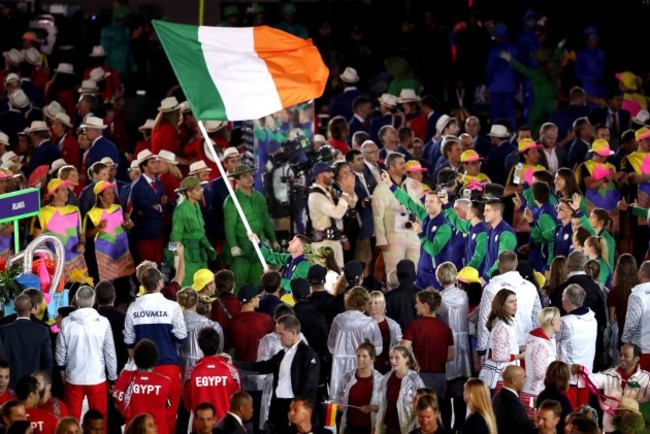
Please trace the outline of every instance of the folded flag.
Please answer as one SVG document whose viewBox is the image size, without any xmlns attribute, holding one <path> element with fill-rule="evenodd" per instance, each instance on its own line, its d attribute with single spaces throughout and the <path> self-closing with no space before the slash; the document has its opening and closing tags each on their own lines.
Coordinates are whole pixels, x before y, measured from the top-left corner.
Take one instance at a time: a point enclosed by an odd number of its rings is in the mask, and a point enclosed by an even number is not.
<svg viewBox="0 0 650 434">
<path fill-rule="evenodd" d="M 267 26 L 237 28 L 194 26 L 154 20 L 153 24 L 178 80 L 197 120 L 248 120 L 260 118 L 280 110 L 321 96 L 327 83 L 329 72 L 320 54 L 310 39 L 306 40 Z"/>
<path fill-rule="evenodd" d="M 336 421 L 337 405 L 336 403 L 328 402 L 327 404 L 326 411 L 325 422 L 324 426 L 328 427 L 332 427 L 336 426 Z"/>
</svg>

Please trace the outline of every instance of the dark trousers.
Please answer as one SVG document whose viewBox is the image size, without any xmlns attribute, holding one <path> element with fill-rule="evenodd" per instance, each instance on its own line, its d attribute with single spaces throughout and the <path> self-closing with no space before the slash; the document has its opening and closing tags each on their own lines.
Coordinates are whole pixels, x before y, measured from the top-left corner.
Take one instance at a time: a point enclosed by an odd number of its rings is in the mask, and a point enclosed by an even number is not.
<svg viewBox="0 0 650 434">
<path fill-rule="evenodd" d="M 447 386 L 446 395 L 443 401 L 440 405 L 441 409 L 443 425 L 452 429 L 460 431 L 464 422 L 467 409 L 466 408 L 466 404 L 463 398 L 463 390 L 466 377 L 460 377 L 446 382 Z M 451 426 L 452 412 L 452 407 L 455 422 L 453 427 Z"/>
<path fill-rule="evenodd" d="M 288 414 L 292 399 L 287 399 L 277 398 L 274 394 L 271 399 L 268 421 L 269 428 L 272 434 L 274 434 L 286 429 L 289 425 Z"/>
</svg>

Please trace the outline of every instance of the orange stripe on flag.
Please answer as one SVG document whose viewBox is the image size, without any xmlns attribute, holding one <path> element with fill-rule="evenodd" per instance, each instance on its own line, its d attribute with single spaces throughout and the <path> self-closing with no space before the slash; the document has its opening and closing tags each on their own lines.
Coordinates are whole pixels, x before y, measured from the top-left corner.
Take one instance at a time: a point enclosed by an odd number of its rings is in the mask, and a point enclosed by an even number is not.
<svg viewBox="0 0 650 434">
<path fill-rule="evenodd" d="M 254 28 L 254 43 L 255 49 L 260 58 L 264 60 L 275 84 L 283 107 L 294 105 L 314 98 L 314 95 L 322 96 L 328 79 L 329 71 L 325 65 L 319 52 L 310 39 L 305 40 L 282 31 L 265 26 Z"/>
</svg>

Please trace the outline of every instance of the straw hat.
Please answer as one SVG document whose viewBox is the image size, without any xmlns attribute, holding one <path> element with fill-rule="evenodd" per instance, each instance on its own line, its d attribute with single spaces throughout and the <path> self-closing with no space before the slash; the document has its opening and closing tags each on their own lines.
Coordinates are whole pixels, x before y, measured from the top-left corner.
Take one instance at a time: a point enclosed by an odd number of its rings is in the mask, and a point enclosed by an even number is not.
<svg viewBox="0 0 650 434">
<path fill-rule="evenodd" d="M 0 144 L 4 144 L 5 146 L 9 146 L 9 136 L 6 134 L 2 132 L 0 132 Z"/>
<path fill-rule="evenodd" d="M 47 194 L 48 196 L 53 195 L 61 188 L 66 188 L 70 187 L 73 183 L 69 180 L 64 181 L 58 178 L 52 178 L 47 185 Z"/>
<path fill-rule="evenodd" d="M 212 171 L 203 160 L 199 160 L 191 164 L 189 168 L 189 175 L 193 175 L 197 174 L 202 171 L 208 171 L 208 172 Z"/>
<path fill-rule="evenodd" d="M 236 178 L 244 174 L 254 172 L 256 169 L 244 164 L 240 165 L 239 165 L 234 169 L 233 173 L 229 174 L 228 175 L 229 178 Z"/>
<path fill-rule="evenodd" d="M 138 131 L 143 132 L 146 130 L 153 130 L 155 124 L 155 120 L 153 119 L 147 119 L 144 124 L 138 127 Z"/>
<path fill-rule="evenodd" d="M 157 155 L 152 153 L 149 149 L 144 149 L 138 153 L 137 158 L 138 164 L 140 164 L 147 160 L 152 159 L 157 159 L 158 157 Z"/>
<path fill-rule="evenodd" d="M 422 167 L 420 162 L 416 160 L 411 160 L 407 162 L 406 161 L 405 168 L 407 173 L 418 173 L 427 172 L 428 168 Z"/>
<path fill-rule="evenodd" d="M 9 61 L 14 64 L 18 64 L 22 62 L 24 60 L 24 56 L 22 52 L 16 49 L 12 49 L 10 50 L 2 53 L 6 61 Z"/>
<path fill-rule="evenodd" d="M 109 181 L 100 181 L 95 184 L 93 191 L 95 195 L 96 196 L 100 194 L 104 191 L 108 189 L 114 189 L 116 188 L 116 184 L 108 182 Z"/>
<path fill-rule="evenodd" d="M 53 71 L 57 73 L 58 73 L 74 75 L 75 74 L 73 65 L 69 63 L 59 63 L 58 67 Z"/>
<path fill-rule="evenodd" d="M 51 120 L 55 118 L 58 113 L 64 113 L 65 111 L 61 105 L 56 101 L 52 101 L 51 103 L 44 106 L 43 108 L 43 112 L 45 116 Z"/>
<path fill-rule="evenodd" d="M 42 62 L 41 58 L 41 54 L 37 49 L 33 47 L 26 50 L 23 50 L 23 56 L 25 61 L 30 64 L 36 66 L 40 66 Z"/>
<path fill-rule="evenodd" d="M 379 103 L 389 108 L 393 108 L 397 107 L 398 103 L 398 98 L 394 95 L 387 93 L 383 93 L 378 99 Z"/>
<path fill-rule="evenodd" d="M 89 75 L 91 80 L 93 80 L 96 82 L 102 81 L 111 75 L 111 73 L 109 72 L 104 71 L 104 69 L 100 67 L 97 67 L 91 70 Z"/>
<path fill-rule="evenodd" d="M 50 131 L 48 126 L 47 126 L 46 122 L 42 121 L 32 121 L 32 122 L 29 128 L 29 133 L 39 132 Z"/>
<path fill-rule="evenodd" d="M 72 125 L 72 124 L 69 116 L 65 113 L 57 113 L 54 118 L 54 120 L 59 122 L 63 125 L 71 129 Z"/>
<path fill-rule="evenodd" d="M 228 122 L 226 121 L 217 121 L 207 120 L 209 121 L 204 121 L 203 124 L 205 128 L 207 133 L 212 133 L 220 130 L 226 126 Z"/>
<path fill-rule="evenodd" d="M 457 280 L 461 282 L 469 284 L 470 283 L 476 283 L 480 282 L 479 273 L 475 268 L 471 267 L 464 267 L 458 272 L 457 276 Z"/>
<path fill-rule="evenodd" d="M 221 158 L 221 162 L 225 161 L 229 158 L 237 156 L 240 156 L 239 150 L 235 147 L 229 147 L 224 150 L 223 155 Z"/>
<path fill-rule="evenodd" d="M 401 89 L 400 94 L 398 100 L 399 103 L 408 103 L 417 102 L 421 101 L 421 99 L 416 93 L 414 89 Z"/>
<path fill-rule="evenodd" d="M 12 106 L 16 108 L 21 109 L 28 107 L 30 105 L 30 101 L 28 97 L 22 89 L 17 89 L 9 96 L 9 100 Z"/>
<path fill-rule="evenodd" d="M 100 129 L 102 130 L 107 128 L 102 119 L 98 117 L 91 116 L 86 119 L 85 123 L 83 123 L 80 127 L 80 128 L 84 129 Z"/>
<path fill-rule="evenodd" d="M 93 95 L 99 92 L 99 88 L 96 81 L 91 79 L 86 79 L 88 80 L 83 80 L 78 92 L 84 95 Z"/>
<path fill-rule="evenodd" d="M 610 145 L 606 140 L 602 139 L 597 139 L 592 143 L 591 148 L 587 153 L 594 153 L 604 157 L 608 157 L 616 153 L 610 149 Z"/>
<path fill-rule="evenodd" d="M 350 67 L 346 67 L 343 72 L 343 73 L 339 75 L 340 78 L 343 82 L 352 84 L 357 82 L 361 79 L 360 78 L 355 68 Z"/>
<path fill-rule="evenodd" d="M 488 135 L 489 136 L 501 138 L 505 138 L 509 137 L 508 129 L 504 126 L 499 124 L 495 124 L 491 126 L 491 129 Z"/>
<path fill-rule="evenodd" d="M 58 172 L 59 169 L 67 165 L 66 161 L 63 158 L 55 160 L 52 164 L 48 172 L 49 175 L 53 175 Z"/>
<path fill-rule="evenodd" d="M 105 157 L 100 160 L 100 162 L 103 164 L 109 167 L 117 166 L 117 164 L 109 157 Z"/>
<path fill-rule="evenodd" d="M 472 149 L 468 149 L 468 150 L 462 152 L 460 159 L 461 163 L 467 163 L 479 161 L 483 160 L 483 159 L 476 151 Z"/>
<path fill-rule="evenodd" d="M 165 150 L 161 150 L 158 155 L 158 159 L 168 164 L 173 165 L 178 165 L 176 154 L 170 151 Z"/>
<path fill-rule="evenodd" d="M 192 176 L 188 176 L 182 180 L 180 186 L 178 190 L 181 191 L 185 191 L 190 190 L 200 185 L 200 180 L 196 177 Z"/>
<path fill-rule="evenodd" d="M 180 109 L 182 114 L 191 113 L 191 108 L 188 101 L 184 101 L 180 103 Z"/>
<path fill-rule="evenodd" d="M 103 47 L 104 46 L 98 45 L 97 46 L 93 46 L 91 53 L 88 55 L 91 57 L 105 57 L 106 55 L 106 53 Z"/>
<path fill-rule="evenodd" d="M 162 100 L 158 109 L 159 113 L 165 113 L 175 111 L 180 109 L 179 103 L 175 97 L 169 97 Z"/>
<path fill-rule="evenodd" d="M 139 163 L 137 159 L 133 159 L 135 160 L 131 161 L 128 171 L 136 170 L 140 170 Z"/>
<path fill-rule="evenodd" d="M 24 158 L 24 156 L 20 155 L 20 156 L 15 153 L 16 152 L 11 151 L 7 151 L 2 155 L 1 160 L 3 164 L 7 163 L 12 165 L 17 164 L 19 164 Z"/>
</svg>

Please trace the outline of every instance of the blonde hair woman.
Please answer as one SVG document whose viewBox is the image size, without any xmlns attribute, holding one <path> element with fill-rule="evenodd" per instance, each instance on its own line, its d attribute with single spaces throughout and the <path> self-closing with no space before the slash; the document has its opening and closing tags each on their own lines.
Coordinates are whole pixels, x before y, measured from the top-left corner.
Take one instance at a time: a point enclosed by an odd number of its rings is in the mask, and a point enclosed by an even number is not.
<svg viewBox="0 0 650 434">
<path fill-rule="evenodd" d="M 402 338 L 402 331 L 400 325 L 392 319 L 385 316 L 386 308 L 386 303 L 383 293 L 379 291 L 374 291 L 370 293 L 370 300 L 367 308 L 366 313 L 377 322 L 381 333 L 383 346 L 384 350 L 380 356 L 375 358 L 374 363 L 375 369 L 384 374 L 390 371 L 390 364 L 387 350 L 392 347 L 399 344 Z"/>
<path fill-rule="evenodd" d="M 554 336 L 559 331 L 561 323 L 560 318 L 560 310 L 556 307 L 546 307 L 539 312 L 538 317 L 538 321 L 539 327 L 531 331 L 527 336 L 525 356 L 526 380 L 522 391 L 519 395 L 522 402 L 527 410 L 529 418 L 533 421 L 535 415 L 533 409 L 530 404 L 544 388 L 544 380 L 548 367 L 553 361 L 557 360 L 556 342 Z"/>
<path fill-rule="evenodd" d="M 464 398 L 470 413 L 465 420 L 461 432 L 463 434 L 498 434 L 495 415 L 493 411 L 489 392 L 485 384 L 482 380 L 475 378 L 471 378 L 465 383 L 464 390 Z"/>
</svg>

